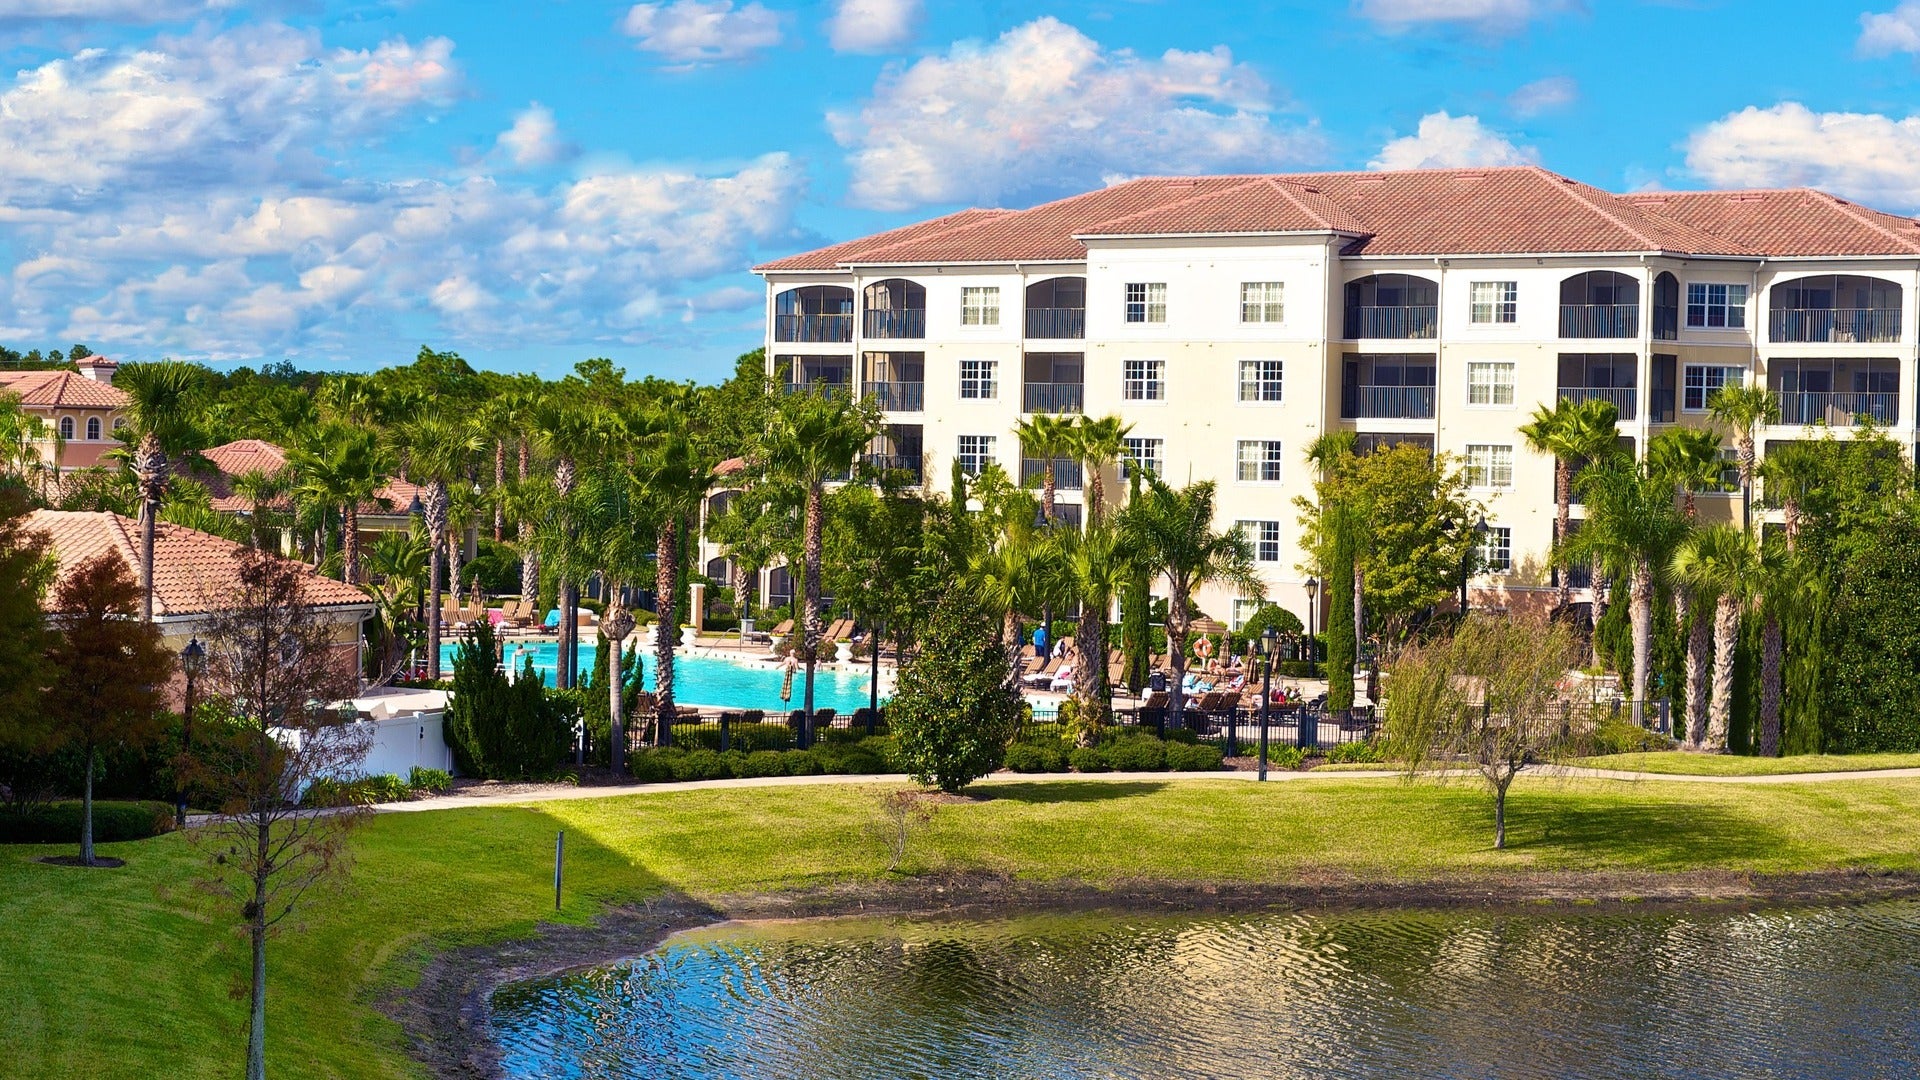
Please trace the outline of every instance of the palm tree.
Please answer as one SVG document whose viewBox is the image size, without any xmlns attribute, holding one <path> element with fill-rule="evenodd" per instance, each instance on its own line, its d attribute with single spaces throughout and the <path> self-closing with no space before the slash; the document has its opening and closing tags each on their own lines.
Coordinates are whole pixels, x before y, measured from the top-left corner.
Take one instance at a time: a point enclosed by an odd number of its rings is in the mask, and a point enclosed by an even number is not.
<svg viewBox="0 0 1920 1080">
<path fill-rule="evenodd" d="M 137 445 L 132 461 L 140 496 L 142 539 L 140 574 L 142 621 L 152 621 L 154 531 L 174 455 L 190 449 L 196 438 L 194 397 L 200 382 L 199 369 L 189 364 L 169 360 L 129 367 L 120 382 L 128 393 L 130 405 L 129 424 Z"/>
<path fill-rule="evenodd" d="M 1823 481 L 1820 471 L 1825 464 L 1810 446 L 1801 442 L 1788 442 L 1769 451 L 1766 460 L 1757 467 L 1764 482 L 1768 498 L 1777 501 L 1782 509 L 1784 538 L 1788 552 L 1797 550 L 1807 500 L 1820 488 Z"/>
<path fill-rule="evenodd" d="M 1126 454 L 1126 438 L 1133 428 L 1116 416 L 1109 416 L 1096 420 L 1082 420 L 1074 433 L 1071 449 L 1083 464 L 1088 523 L 1099 520 L 1104 514 L 1104 472 Z"/>
<path fill-rule="evenodd" d="M 1758 428 L 1778 422 L 1779 408 L 1777 397 L 1762 386 L 1742 384 L 1725 384 L 1707 401 L 1712 418 L 1728 425 L 1733 430 L 1737 452 L 1737 462 L 1742 493 L 1742 525 L 1750 530 L 1752 526 L 1750 508 L 1753 484 L 1757 469 L 1756 434 Z"/>
<path fill-rule="evenodd" d="M 1720 455 L 1721 437 L 1715 428 L 1677 427 L 1662 433 L 1649 441 L 1646 460 L 1649 475 L 1679 490 L 1685 519 L 1690 522 L 1696 519 L 1696 492 L 1719 489 L 1722 460 Z"/>
<path fill-rule="evenodd" d="M 551 395 L 539 402 L 533 421 L 538 438 L 554 460 L 554 489 L 558 498 L 554 505 L 564 513 L 576 485 L 578 463 L 598 450 L 604 442 L 604 425 L 598 412 L 580 404 Z M 579 580 L 556 569 L 559 588 L 560 620 L 558 686 L 571 687 L 575 684 L 578 662 L 578 598 Z M 555 524 L 563 530 L 571 527 L 563 519 Z"/>
<path fill-rule="evenodd" d="M 645 576 L 654 549 L 650 530 L 637 509 L 635 477 L 623 461 L 601 461 L 586 468 L 576 495 L 577 513 L 573 523 L 581 540 L 581 555 L 602 580 L 608 604 L 600 625 L 607 660 L 609 704 L 609 765 L 616 774 L 624 770 L 627 740 L 623 717 L 625 682 L 623 647 L 626 638 L 634 631 L 635 619 L 624 603 L 624 588 Z"/>
<path fill-rule="evenodd" d="M 1671 486 L 1665 480 L 1653 478 L 1631 462 L 1617 457 L 1584 470 L 1577 483 L 1588 514 L 1582 529 L 1571 538 L 1564 552 L 1569 560 L 1586 559 L 1611 576 L 1628 579 L 1633 653 L 1632 706 L 1636 723 L 1641 720 L 1649 678 L 1653 601 L 1657 578 L 1665 573 L 1674 549 L 1686 531 L 1686 522 L 1675 509 Z"/>
<path fill-rule="evenodd" d="M 1072 451 L 1076 443 L 1077 418 L 1069 415 L 1038 414 L 1030 418 L 1017 421 L 1014 429 L 1024 456 L 1042 459 L 1044 465 L 1041 490 L 1041 514 L 1048 523 L 1054 521 L 1057 489 L 1056 460 Z"/>
<path fill-rule="evenodd" d="M 380 659 L 380 682 L 384 680 L 397 669 L 404 657 L 404 650 L 395 647 L 404 643 L 402 628 L 408 624 L 417 599 L 418 581 L 429 562 L 428 543 L 415 526 L 413 531 L 381 533 L 377 535 L 369 550 L 367 564 L 372 579 L 377 583 L 372 589 L 385 629 L 393 639 L 384 642 Z"/>
<path fill-rule="evenodd" d="M 1742 611 L 1751 597 L 1752 587 L 1758 576 L 1760 561 L 1757 546 L 1748 534 L 1728 526 L 1711 526 L 1695 530 L 1679 547 L 1672 559 L 1670 573 L 1691 586 L 1697 598 L 1714 600 L 1713 635 L 1714 656 L 1711 695 L 1705 732 L 1689 731 L 1689 742 L 1713 750 L 1725 750 L 1731 712 L 1734 662 Z"/>
<path fill-rule="evenodd" d="M 339 507 L 341 514 L 342 581 L 355 585 L 360 579 L 359 509 L 383 486 L 392 467 L 392 455 L 373 430 L 329 425 L 306 445 L 289 454 L 289 464 L 298 491 L 328 506 Z"/>
<path fill-rule="evenodd" d="M 684 395 L 674 394 L 655 403 L 644 423 L 651 429 L 635 467 L 639 508 L 652 522 L 655 539 L 655 586 L 658 619 L 655 634 L 655 692 L 660 720 L 656 725 L 656 737 L 663 746 L 670 741 L 670 726 L 674 713 L 674 667 L 678 628 L 674 612 L 678 597 L 682 539 L 689 519 L 697 513 L 699 502 L 714 483 L 713 463 L 702 459 L 695 444 L 684 429 Z M 811 688 L 809 684 L 807 707 L 811 718 Z"/>
<path fill-rule="evenodd" d="M 463 478 L 470 461 L 482 448 L 481 440 L 468 425 L 435 413 L 422 413 L 395 429 L 394 444 L 404 458 L 409 480 L 423 487 L 422 507 L 429 535 L 429 601 L 427 617 L 427 660 L 429 680 L 440 678 L 440 645 L 442 630 L 442 593 L 441 566 L 448 532 L 450 508 L 449 485 Z"/>
<path fill-rule="evenodd" d="M 64 440 L 60 438 L 57 426 L 21 408 L 19 394 L 0 392 L 0 467 L 38 489 L 42 500 L 50 499 L 59 479 L 59 462 L 64 454 Z M 54 446 L 51 461 L 42 456 L 40 445 L 49 442 Z"/>
<path fill-rule="evenodd" d="M 1018 649 L 1023 635 L 1022 614 L 1043 611 L 1051 601 L 1050 579 L 1054 577 L 1049 564 L 1049 552 L 1031 517 L 1015 515 L 1009 516 L 968 555 L 967 574 L 986 607 L 1003 616 L 1003 640 L 1009 650 Z"/>
<path fill-rule="evenodd" d="M 285 472 L 270 472 L 263 470 L 250 470 L 233 478 L 232 487 L 235 495 L 247 499 L 249 506 L 249 542 L 252 547 L 265 549 L 271 529 L 268 520 L 268 511 L 283 503 L 291 487 Z"/>
<path fill-rule="evenodd" d="M 1776 757 L 1781 751 L 1784 648 L 1783 626 L 1788 620 L 1817 618 L 1817 578 L 1811 573 L 1804 557 L 1793 549 L 1790 539 L 1761 544 L 1757 587 L 1759 611 L 1763 620 L 1761 638 L 1761 689 L 1759 705 L 1759 754 Z"/>
<path fill-rule="evenodd" d="M 1083 530 L 1058 530 L 1049 536 L 1058 551 L 1054 562 L 1065 582 L 1079 597 L 1081 606 L 1075 636 L 1078 658 L 1074 675 L 1077 735 L 1080 746 L 1095 746 L 1100 732 L 1105 726 L 1111 698 L 1108 675 L 1107 619 L 1114 590 L 1125 586 L 1132 573 L 1129 539 L 1114 523 L 1091 519 Z"/>
<path fill-rule="evenodd" d="M 1530 422 L 1518 428 L 1530 449 L 1553 457 L 1555 461 L 1555 490 L 1556 510 L 1554 540 L 1556 549 L 1564 545 L 1569 534 L 1574 474 L 1581 467 L 1618 451 L 1618 410 L 1611 402 L 1595 399 L 1575 403 L 1562 398 L 1551 407 L 1538 405 Z M 1559 604 L 1564 609 L 1571 601 L 1571 582 L 1564 574 L 1560 579 Z M 1596 625 L 1599 617 L 1601 582 L 1596 579 L 1592 585 L 1596 599 L 1594 618 Z"/>
<path fill-rule="evenodd" d="M 1253 546 L 1238 529 L 1221 532 L 1214 529 L 1216 487 L 1210 480 L 1174 489 L 1155 479 L 1123 513 L 1120 525 L 1126 547 L 1168 583 L 1167 637 L 1173 669 L 1169 705 L 1170 715 L 1178 720 L 1184 717 L 1184 689 L 1187 637 L 1193 616 L 1192 596 L 1205 586 L 1216 583 L 1228 584 L 1245 596 L 1258 597 L 1265 591 L 1255 571 Z"/>
</svg>

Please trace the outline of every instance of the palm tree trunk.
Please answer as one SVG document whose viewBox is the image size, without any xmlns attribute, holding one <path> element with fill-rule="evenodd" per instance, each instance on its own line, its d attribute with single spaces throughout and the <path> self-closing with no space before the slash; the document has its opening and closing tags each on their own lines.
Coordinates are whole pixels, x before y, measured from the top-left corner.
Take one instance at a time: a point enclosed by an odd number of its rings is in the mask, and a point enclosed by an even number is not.
<svg viewBox="0 0 1920 1080">
<path fill-rule="evenodd" d="M 342 545 L 343 554 L 342 581 L 351 584 L 357 584 L 360 576 L 358 528 L 358 507 L 354 500 L 350 499 L 342 505 Z"/>
<path fill-rule="evenodd" d="M 617 775 L 624 771 L 626 742 L 623 717 L 624 693 L 623 651 L 624 633 L 618 638 L 611 637 L 612 633 L 626 624 L 620 618 L 625 609 L 612 608 L 603 622 L 605 648 L 610 649 L 607 661 L 609 704 L 609 760 L 611 770 Z"/>
<path fill-rule="evenodd" d="M 1742 493 L 1741 500 L 1743 527 L 1748 532 L 1752 531 L 1751 505 L 1756 462 L 1756 449 L 1752 429 L 1741 432 L 1737 441 L 1738 453 L 1738 464 Z"/>
<path fill-rule="evenodd" d="M 1564 459 L 1557 459 L 1555 465 L 1555 483 L 1556 513 L 1554 535 L 1554 546 L 1557 551 L 1565 543 L 1570 527 L 1571 485 L 1571 463 Z M 1565 569 L 1556 568 L 1555 572 L 1559 580 L 1559 607 L 1563 610 L 1570 605 L 1571 599 L 1570 577 Z"/>
<path fill-rule="evenodd" d="M 1651 649 L 1652 613 L 1654 585 L 1652 566 L 1644 559 L 1636 560 L 1630 580 L 1630 611 L 1633 645 L 1632 702 L 1633 718 L 1636 724 L 1644 723 L 1644 711 L 1647 695 Z"/>
<path fill-rule="evenodd" d="M 1718 751 L 1726 749 L 1730 723 L 1735 655 L 1740 617 L 1738 600 L 1730 596 L 1721 596 L 1716 603 L 1713 626 L 1715 653 L 1706 749 Z"/>
<path fill-rule="evenodd" d="M 437 540 L 430 545 L 429 586 L 430 599 L 427 623 L 427 662 L 429 679 L 437 681 L 440 677 L 440 646 L 442 631 L 442 593 L 441 578 L 442 546 Z"/>
<path fill-rule="evenodd" d="M 1693 612 L 1689 630 L 1685 669 L 1687 688 L 1686 714 L 1687 724 L 1686 742 L 1691 748 L 1700 748 L 1706 743 L 1709 697 L 1708 676 L 1712 644 L 1710 618 L 1706 611 Z"/>
<path fill-rule="evenodd" d="M 1760 708 L 1760 753 L 1764 756 L 1777 756 L 1780 752 L 1783 650 L 1782 628 L 1777 614 L 1769 611 L 1763 624 L 1762 677 Z"/>
<path fill-rule="evenodd" d="M 1076 642 L 1078 654 L 1075 676 L 1075 696 L 1078 703 L 1079 743 L 1083 746 L 1095 746 L 1100 731 L 1105 727 L 1109 700 L 1104 691 L 1107 662 L 1106 633 L 1107 596 L 1097 594 L 1083 599 L 1076 630 Z"/>
<path fill-rule="evenodd" d="M 1097 523 L 1104 515 L 1104 483 L 1100 468 L 1096 463 L 1086 463 L 1084 482 L 1087 507 L 1087 524 Z"/>
<path fill-rule="evenodd" d="M 1045 465 L 1041 498 L 1043 519 L 1050 524 L 1054 518 L 1056 503 L 1056 478 L 1054 461 L 1050 456 Z"/>
<path fill-rule="evenodd" d="M 1364 598 L 1364 573 L 1360 560 L 1356 557 L 1353 570 L 1353 594 L 1352 615 L 1356 655 L 1362 643 L 1366 640 Z"/>
<path fill-rule="evenodd" d="M 561 614 L 560 652 L 561 668 L 557 684 L 562 687 L 573 687 L 577 683 L 578 660 L 578 585 L 567 578 L 561 580 L 560 600 Z M 555 465 L 555 485 L 557 493 L 563 501 L 569 497 L 575 484 L 576 468 L 572 459 L 562 456 Z M 566 527 L 570 530 L 574 528 L 569 517 Z"/>
<path fill-rule="evenodd" d="M 659 746 L 671 745 L 671 726 L 674 716 L 674 650 L 678 635 L 675 605 L 677 596 L 678 540 L 679 520 L 670 517 L 659 529 L 656 544 L 656 624 L 654 644 L 656 657 L 655 686 L 657 704 L 656 738 Z"/>
<path fill-rule="evenodd" d="M 464 527 L 450 522 L 447 541 L 449 590 L 458 605 L 463 592 L 460 579 L 460 573 L 462 566 Z"/>
<path fill-rule="evenodd" d="M 1189 618 L 1186 608 L 1186 589 L 1176 583 L 1169 591 L 1168 615 L 1166 629 L 1172 678 L 1169 687 L 1168 712 L 1169 722 L 1184 727 L 1184 706 L 1185 702 L 1184 677 L 1187 662 L 1186 649 L 1189 627 Z"/>
<path fill-rule="evenodd" d="M 494 470 L 494 505 L 493 538 L 496 543 L 502 542 L 504 535 L 504 525 L 505 521 L 504 506 L 499 497 L 505 486 L 506 472 L 506 444 L 504 439 L 496 440 Z"/>
<path fill-rule="evenodd" d="M 1595 559 L 1590 568 L 1591 592 L 1590 615 L 1590 635 L 1591 665 L 1597 669 L 1604 667 L 1598 630 L 1608 603 L 1608 584 L 1603 575 L 1603 569 L 1599 560 Z"/>
<path fill-rule="evenodd" d="M 1786 548 L 1789 553 L 1795 552 L 1802 524 L 1800 504 L 1798 498 L 1788 498 L 1783 501 L 1783 530 Z"/>
<path fill-rule="evenodd" d="M 803 549 L 803 567 L 805 576 L 803 604 L 805 661 L 804 707 L 807 715 L 802 728 L 811 742 L 811 726 L 814 709 L 815 669 L 822 632 L 820 575 L 823 558 L 824 498 L 821 483 L 809 483 L 805 507 Z"/>
<path fill-rule="evenodd" d="M 153 614 L 156 516 L 158 511 L 158 501 L 150 497 L 143 501 L 143 510 L 141 524 L 141 617 L 143 622 L 151 623 Z"/>
</svg>

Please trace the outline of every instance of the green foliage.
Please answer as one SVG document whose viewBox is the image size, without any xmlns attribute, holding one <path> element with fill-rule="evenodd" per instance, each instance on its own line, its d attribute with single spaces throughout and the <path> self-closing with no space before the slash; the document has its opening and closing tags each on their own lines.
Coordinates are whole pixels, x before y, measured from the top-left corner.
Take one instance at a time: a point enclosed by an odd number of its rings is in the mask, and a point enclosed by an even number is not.
<svg viewBox="0 0 1920 1080">
<path fill-rule="evenodd" d="M 1268 751 L 1269 769 L 1297 770 L 1307 757 L 1305 751 L 1297 746 L 1287 745 L 1270 745 Z"/>
<path fill-rule="evenodd" d="M 1832 611 L 1825 732 L 1826 750 L 1832 754 L 1920 750 L 1920 625 L 1913 616 L 1920 608 L 1920 523 L 1910 511 L 1882 524 L 1874 544 L 1853 548 L 1844 565 Z"/>
<path fill-rule="evenodd" d="M 1257 648 L 1261 636 L 1270 625 L 1282 641 L 1299 639 L 1304 633 L 1304 625 L 1299 616 L 1277 604 L 1265 602 L 1243 623 L 1241 630 L 1230 635 L 1230 652 L 1234 655 L 1245 655 L 1250 646 Z"/>
<path fill-rule="evenodd" d="M 1607 717 L 1598 724 L 1592 737 L 1591 750 L 1595 756 L 1670 750 L 1675 746 L 1674 740 L 1635 724 L 1624 718 Z"/>
<path fill-rule="evenodd" d="M 1097 747 L 1082 747 L 1074 750 L 1068 756 L 1069 763 L 1075 771 L 1086 773 L 1097 773 L 1111 771 L 1112 766 L 1108 762 L 1105 754 Z"/>
<path fill-rule="evenodd" d="M 1058 747 L 1022 741 L 1009 746 L 1003 761 L 1006 768 L 1016 773 L 1054 773 L 1067 771 L 1066 754 Z"/>
<path fill-rule="evenodd" d="M 1107 743 L 1100 748 L 1105 760 L 1110 767 L 1118 771 L 1162 771 L 1167 768 L 1168 752 L 1166 745 L 1159 739 L 1150 734 L 1125 735 Z"/>
<path fill-rule="evenodd" d="M 754 750 L 747 754 L 739 770 L 739 777 L 763 777 L 787 775 L 785 763 L 781 752 L 774 750 Z"/>
<path fill-rule="evenodd" d="M 470 630 L 455 653 L 452 693 L 446 715 L 445 729 L 460 772 L 477 778 L 522 780 L 550 775 L 563 759 L 571 742 L 571 719 L 561 699 L 548 695 L 528 658 L 519 677 L 510 682 L 498 665 L 496 638 L 491 628 L 483 621 Z"/>
<path fill-rule="evenodd" d="M 1360 763 L 1376 763 L 1384 760 L 1384 755 L 1379 745 L 1371 741 L 1361 741 L 1334 744 L 1326 749 L 1325 756 L 1328 764 Z"/>
<path fill-rule="evenodd" d="M 1166 748 L 1166 767 L 1172 771 L 1217 771 L 1223 767 L 1223 753 L 1218 747 L 1207 744 L 1169 743 Z"/>
<path fill-rule="evenodd" d="M 823 774 L 825 769 L 820 757 L 811 750 L 792 749 L 781 752 L 782 762 L 788 775 L 798 776 Z"/>
<path fill-rule="evenodd" d="M 320 778 L 313 781 L 302 794 L 301 803 L 306 806 L 320 808 L 355 806 L 367 806 L 382 803 L 408 801 L 414 797 L 414 790 L 407 781 L 389 774 L 378 774 L 346 780 Z"/>
<path fill-rule="evenodd" d="M 410 770 L 407 784 L 414 792 L 423 792 L 431 794 L 440 794 L 450 791 L 453 785 L 453 778 L 451 774 L 443 770 L 415 766 Z"/>
<path fill-rule="evenodd" d="M 918 654 L 902 669 L 898 693 L 887 710 L 890 727 L 899 742 L 902 763 L 917 780 L 953 793 L 997 767 L 1023 716 L 1024 705 L 993 620 L 983 613 L 966 590 L 956 585 L 949 588 L 933 608 Z"/>
<path fill-rule="evenodd" d="M 784 750 L 793 747 L 794 731 L 783 723 L 731 724 L 728 735 L 728 748 L 750 752 L 765 750 Z M 721 729 L 715 725 L 675 724 L 672 728 L 672 741 L 674 745 L 689 749 L 704 748 L 718 751 L 721 746 Z"/>
<path fill-rule="evenodd" d="M 93 806 L 93 831 L 96 842 L 109 842 L 142 840 L 172 830 L 174 809 L 166 803 L 154 801 L 124 802 L 96 801 Z M 39 805 L 23 817 L 0 815 L 0 843 L 58 843 L 71 845 L 82 829 L 83 805 L 77 801 L 63 801 Z"/>
</svg>

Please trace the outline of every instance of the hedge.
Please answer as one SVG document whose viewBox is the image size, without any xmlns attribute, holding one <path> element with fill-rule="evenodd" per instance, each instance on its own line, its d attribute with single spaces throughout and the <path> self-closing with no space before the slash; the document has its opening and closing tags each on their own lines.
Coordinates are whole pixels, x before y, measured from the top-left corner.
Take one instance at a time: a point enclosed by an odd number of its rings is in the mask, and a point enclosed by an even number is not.
<svg viewBox="0 0 1920 1080">
<path fill-rule="evenodd" d="M 119 842 L 146 839 L 173 829 L 174 807 L 158 801 L 95 801 L 93 809 L 95 842 Z M 78 844 L 82 833 L 83 804 L 79 801 L 62 801 L 47 804 L 22 817 L 0 816 L 0 843 L 49 843 Z"/>
</svg>

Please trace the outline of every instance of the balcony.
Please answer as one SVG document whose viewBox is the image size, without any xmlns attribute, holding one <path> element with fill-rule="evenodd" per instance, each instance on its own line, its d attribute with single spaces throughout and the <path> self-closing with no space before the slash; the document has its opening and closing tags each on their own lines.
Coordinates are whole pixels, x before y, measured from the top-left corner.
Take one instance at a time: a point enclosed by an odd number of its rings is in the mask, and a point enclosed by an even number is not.
<svg viewBox="0 0 1920 1080">
<path fill-rule="evenodd" d="M 1898 392 L 1833 392 L 1777 391 L 1775 396 L 1780 408 L 1780 424 L 1807 425 L 1822 424 L 1834 427 L 1851 426 L 1866 416 L 1881 425 L 1892 425 L 1898 411 Z"/>
<path fill-rule="evenodd" d="M 866 454 L 863 460 L 869 469 L 878 473 L 889 474 L 890 477 L 916 484 L 923 482 L 923 464 L 921 455 L 885 454 Z"/>
<path fill-rule="evenodd" d="M 1085 307 L 1028 307 L 1025 314 L 1025 337 L 1037 339 L 1081 339 L 1085 337 Z"/>
<path fill-rule="evenodd" d="M 1652 393 L 1650 404 L 1651 408 L 1649 419 L 1651 423 L 1673 423 L 1676 417 L 1676 390 L 1669 388 L 1655 388 Z"/>
<path fill-rule="evenodd" d="M 1901 315 L 1899 308 L 1827 308 L 1823 309 L 1775 309 L 1770 312 L 1770 341 L 1788 343 L 1890 343 L 1900 341 Z"/>
<path fill-rule="evenodd" d="M 1637 389 L 1632 387 L 1559 386 L 1558 391 L 1559 398 L 1575 404 L 1592 400 L 1610 401 L 1618 412 L 1620 419 L 1627 420 L 1637 417 Z"/>
<path fill-rule="evenodd" d="M 1657 306 L 1653 310 L 1653 326 L 1652 335 L 1655 340 L 1674 341 L 1678 340 L 1679 320 L 1679 312 L 1677 308 Z"/>
<path fill-rule="evenodd" d="M 1430 420 L 1435 416 L 1435 386 L 1372 385 L 1363 384 L 1353 388 L 1353 419 L 1407 419 Z"/>
<path fill-rule="evenodd" d="M 850 343 L 852 338 L 852 315 L 844 314 L 780 314 L 775 316 L 775 338 L 777 342 L 818 343 Z"/>
<path fill-rule="evenodd" d="M 1634 338 L 1638 336 L 1638 304 L 1571 304 L 1563 303 L 1560 307 L 1559 336 L 1564 339 Z"/>
<path fill-rule="evenodd" d="M 1063 458 L 1054 460 L 1055 488 L 1060 491 L 1078 491 L 1083 489 L 1083 469 L 1078 461 Z M 1023 457 L 1021 465 L 1021 485 L 1027 487 L 1039 487 L 1044 481 L 1046 459 Z"/>
<path fill-rule="evenodd" d="M 863 397 L 874 402 L 881 410 L 891 412 L 921 412 L 924 408 L 924 382 L 919 381 L 905 382 L 900 381 L 886 382 L 867 381 L 863 385 L 862 391 Z"/>
<path fill-rule="evenodd" d="M 1345 314 L 1345 337 L 1350 340 L 1363 339 L 1431 339 L 1437 336 L 1437 305 L 1419 306 L 1347 306 Z"/>
<path fill-rule="evenodd" d="M 1084 387 L 1082 383 L 1041 382 L 1030 382 L 1023 383 L 1023 396 L 1022 411 L 1028 413 L 1078 413 L 1083 411 L 1084 397 Z"/>
<path fill-rule="evenodd" d="M 788 382 L 785 387 L 785 392 L 789 394 L 816 393 L 828 397 L 836 397 L 851 396 L 852 386 L 848 382 L 825 379 L 817 379 L 807 382 Z"/>
<path fill-rule="evenodd" d="M 902 309 L 868 309 L 863 314 L 863 337 L 875 339 L 920 339 L 925 337 L 925 308 L 906 308 Z"/>
</svg>

